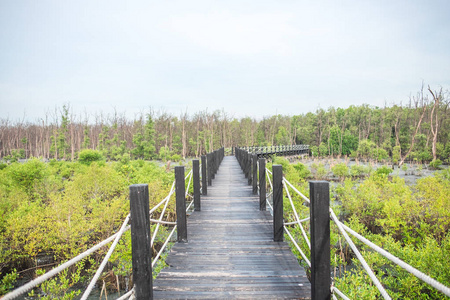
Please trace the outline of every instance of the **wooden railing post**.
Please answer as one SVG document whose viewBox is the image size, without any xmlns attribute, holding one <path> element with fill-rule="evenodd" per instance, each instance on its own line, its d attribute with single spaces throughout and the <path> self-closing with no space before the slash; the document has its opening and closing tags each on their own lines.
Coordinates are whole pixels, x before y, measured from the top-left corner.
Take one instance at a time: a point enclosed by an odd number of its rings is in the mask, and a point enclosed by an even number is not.
<svg viewBox="0 0 450 300">
<path fill-rule="evenodd" d="M 220 165 L 220 154 L 219 150 L 216 150 L 214 151 L 216 159 L 215 160 L 215 174 L 217 173 Z"/>
<path fill-rule="evenodd" d="M 276 242 L 283 242 L 283 192 L 282 177 L 283 179 L 282 170 L 282 165 L 273 165 L 272 169 L 273 177 L 273 218 L 274 240 Z"/>
<path fill-rule="evenodd" d="M 252 155 L 249 151 L 247 154 L 247 167 L 248 177 L 247 175 L 248 181 L 248 185 L 251 185 L 252 183 Z"/>
<path fill-rule="evenodd" d="M 200 179 L 199 164 L 199 160 L 194 160 L 192 161 L 193 165 L 193 186 L 194 206 L 194 210 L 196 211 L 200 211 L 201 209 L 200 196 Z"/>
<path fill-rule="evenodd" d="M 208 153 L 207 156 L 207 176 L 208 186 L 211 186 L 212 184 L 212 157 L 211 153 Z"/>
<path fill-rule="evenodd" d="M 259 183 L 260 191 L 259 189 L 260 195 L 260 210 L 265 212 L 266 208 L 266 179 L 265 168 L 266 162 L 264 158 L 259 158 Z"/>
<path fill-rule="evenodd" d="M 252 157 L 252 173 L 253 171 L 252 177 L 253 175 L 252 182 L 252 189 L 253 195 L 257 195 L 258 191 L 258 187 L 257 185 L 258 181 L 257 162 L 258 158 L 257 154 L 253 154 Z"/>
<path fill-rule="evenodd" d="M 202 166 L 201 170 L 202 174 L 202 195 L 207 195 L 207 174 L 206 167 L 207 169 L 206 155 L 202 155 L 201 158 Z"/>
<path fill-rule="evenodd" d="M 149 201 L 148 184 L 136 184 L 129 187 L 130 197 L 131 229 L 132 259 L 133 279 L 136 299 L 153 299 L 152 266 L 151 258 L 152 256 L 149 208 Z"/>
<path fill-rule="evenodd" d="M 176 185 L 175 189 L 176 195 L 176 203 L 177 225 L 177 242 L 187 242 L 187 229 L 186 212 L 185 189 L 185 166 L 175 166 L 175 177 Z"/>
<path fill-rule="evenodd" d="M 211 153 L 212 161 L 211 167 L 212 167 L 211 179 L 214 179 L 215 178 L 216 170 L 216 157 L 214 149 Z"/>
<path fill-rule="evenodd" d="M 329 182 L 325 181 L 310 181 L 310 201 L 311 199 L 310 216 L 311 246 L 311 292 L 312 300 L 320 300 L 331 299 L 331 284 L 330 261 L 330 227 L 329 204 L 330 200 L 329 191 Z"/>
</svg>

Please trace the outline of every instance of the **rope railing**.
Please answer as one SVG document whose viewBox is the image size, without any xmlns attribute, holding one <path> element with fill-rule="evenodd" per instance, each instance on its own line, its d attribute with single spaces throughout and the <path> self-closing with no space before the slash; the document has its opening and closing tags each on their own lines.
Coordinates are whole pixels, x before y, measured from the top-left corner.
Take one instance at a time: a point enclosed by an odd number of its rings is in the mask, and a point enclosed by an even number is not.
<svg viewBox="0 0 450 300">
<path fill-rule="evenodd" d="M 352 250 L 362 265 L 364 269 L 384 299 L 391 299 L 385 288 L 383 286 L 365 260 L 347 233 L 348 233 L 355 237 L 361 242 L 403 269 L 444 294 L 450 297 L 450 288 L 446 286 L 420 271 L 373 243 L 344 224 L 337 218 L 332 208 L 330 208 L 330 218 L 336 225 L 339 231 L 344 237 Z M 298 225 L 301 229 L 302 228 L 301 224 L 311 219 L 309 218 L 299 219 L 298 214 L 296 210 L 291 196 L 286 186 L 288 186 L 305 201 L 309 203 L 311 201 L 286 179 L 283 178 L 284 187 L 294 213 L 295 221 L 284 223 L 284 229 L 297 250 L 308 265 L 311 266 L 311 263 L 299 246 L 297 242 L 286 226 Z M 350 299 L 334 286 L 332 286 L 331 291 L 339 296 L 343 299 Z M 309 240 L 303 229 L 302 231 L 302 235 L 308 245 L 310 245 Z M 267 168 L 267 174 L 271 173 Z M 334 293 L 332 298 L 335 298 Z"/>
<path fill-rule="evenodd" d="M 120 300 L 131 299 L 131 297 L 133 297 L 134 292 L 134 288 L 133 288 L 125 294 L 115 300 Z"/>
<path fill-rule="evenodd" d="M 64 263 L 44 274 L 29 282 L 22 286 L 3 296 L 2 300 L 7 300 L 14 299 L 30 290 L 63 271 L 68 268 L 74 265 L 90 255 L 109 243 L 113 241 L 118 234 L 117 232 L 108 238 L 68 261 Z M 127 226 L 127 230 L 130 228 Z"/>
<path fill-rule="evenodd" d="M 130 218 L 130 214 L 129 213 L 122 225 L 117 235 L 109 249 L 102 262 L 84 293 L 81 298 L 81 300 L 86 300 L 89 295 L 94 287 L 94 286 L 104 269 L 108 261 L 116 247 L 120 239 L 125 231 L 128 224 Z"/>
<path fill-rule="evenodd" d="M 296 220 L 298 225 L 300 228 L 303 236 L 309 248 L 310 249 L 311 249 L 311 245 L 306 233 L 302 225 L 302 222 L 300 222 L 300 219 L 298 215 L 297 211 L 295 207 L 286 183 L 284 183 L 288 181 L 284 178 L 283 179 L 283 185 L 284 187 L 289 200 Z"/>
<path fill-rule="evenodd" d="M 79 262 L 106 245 L 113 242 L 85 291 L 80 299 L 85 300 L 89 296 L 102 272 L 115 249 L 123 234 L 131 228 L 128 224 L 130 219 L 130 214 L 128 214 L 121 226 L 118 232 L 112 235 L 84 252 L 44 274 L 3 296 L 2 300 L 14 299 L 27 292 L 72 266 Z M 150 215 L 154 213 L 160 206 L 165 205 L 158 220 L 150 219 L 150 222 L 157 224 L 151 243 L 152 246 L 157 235 L 160 225 L 175 225 L 159 252 L 153 261 L 151 266 L 154 266 L 163 252 L 175 231 L 176 229 L 176 222 L 164 221 L 162 219 L 172 195 L 174 194 L 175 181 L 173 182 L 169 194 L 149 211 Z M 127 299 L 133 296 L 133 290 L 129 291 L 118 299 Z M 192 170 L 187 174 L 186 179 L 189 177 L 188 190 L 192 181 Z M 192 200 L 187 209 L 188 210 L 194 202 Z M 188 195 L 186 191 L 186 196 Z"/>
<path fill-rule="evenodd" d="M 275 146 L 258 146 L 240 147 L 240 149 L 242 149 L 248 152 L 253 153 L 258 155 L 273 154 L 277 154 L 281 153 L 291 155 L 300 154 L 309 151 L 309 145 L 277 145 Z"/>
</svg>

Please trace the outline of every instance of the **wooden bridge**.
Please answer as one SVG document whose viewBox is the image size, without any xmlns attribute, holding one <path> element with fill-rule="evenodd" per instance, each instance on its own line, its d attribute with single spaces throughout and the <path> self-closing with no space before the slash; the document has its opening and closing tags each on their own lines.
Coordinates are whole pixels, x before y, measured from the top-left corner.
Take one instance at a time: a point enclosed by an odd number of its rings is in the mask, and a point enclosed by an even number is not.
<svg viewBox="0 0 450 300">
<path fill-rule="evenodd" d="M 100 277 L 124 232 L 131 228 L 132 260 L 134 287 L 116 300 L 137 299 L 307 299 L 321 300 L 336 299 L 336 295 L 345 300 L 351 299 L 332 284 L 330 261 L 330 220 L 333 221 L 383 298 L 392 299 L 359 251 L 349 234 L 379 254 L 450 298 L 450 288 L 439 282 L 368 240 L 341 222 L 330 206 L 329 183 L 324 181 L 309 181 L 309 199 L 282 176 L 282 165 L 272 165 L 272 172 L 265 167 L 265 154 L 291 155 L 293 151 L 306 151 L 308 147 L 282 147 L 274 149 L 250 149 L 234 148 L 235 157 L 224 157 L 224 147 L 201 157 L 201 190 L 203 195 L 200 200 L 200 160 L 193 160 L 192 169 L 185 178 L 184 166 L 175 166 L 175 180 L 167 197 L 149 210 L 148 184 L 130 185 L 130 214 L 125 218 L 119 231 L 73 258 L 3 296 L 1 300 L 13 300 L 77 263 L 108 244 L 112 244 L 81 298 L 86 300 Z M 153 282 L 152 269 L 165 249 L 176 229 L 178 242 L 172 248 L 166 260 L 168 267 L 162 270 Z M 168 225 L 173 229 L 156 255 L 152 260 L 152 247 L 160 225 Z M 309 268 L 311 285 L 305 273 L 283 239 L 285 232 Z M 308 218 L 300 219 L 291 196 L 289 189 L 310 207 Z M 174 192 L 176 196 L 176 222 L 161 220 Z M 290 232 L 292 226 L 298 226 L 310 252 L 307 257 Z M 193 185 L 193 202 L 195 210 L 187 221 L 186 214 L 186 197 L 192 181 Z M 283 201 L 288 199 L 296 220 L 285 222 L 283 212 Z M 151 214 L 162 207 L 159 220 L 150 219 Z M 301 224 L 309 221 L 309 237 Z M 150 232 L 150 222 L 157 223 L 155 232 Z M 271 206 L 273 218 L 266 210 L 266 203 Z M 190 177 L 186 190 L 185 179 Z M 267 201 L 268 194 L 273 201 Z M 266 184 L 266 175 L 270 185 Z M 266 193 L 268 186 L 272 190 Z"/>
<path fill-rule="evenodd" d="M 302 145 L 287 145 L 265 146 L 257 146 L 245 147 L 237 148 L 244 150 L 249 153 L 256 154 L 258 158 L 261 157 L 267 157 L 279 155 L 281 156 L 300 155 L 304 154 L 308 155 L 310 152 L 309 145 L 305 145 L 301 144 Z"/>
<path fill-rule="evenodd" d="M 259 211 L 259 197 L 254 195 L 235 157 L 229 156 L 224 158 L 216 175 L 212 186 L 208 187 L 208 195 L 201 198 L 201 211 L 194 211 L 188 219 L 187 226 L 187 242 L 176 243 L 171 250 L 166 262 L 169 266 L 161 271 L 153 284 L 153 291 L 155 299 L 310 299 L 311 288 L 304 269 L 299 266 L 297 259 L 285 242 L 273 242 L 274 234 L 271 214 L 267 211 Z"/>
</svg>

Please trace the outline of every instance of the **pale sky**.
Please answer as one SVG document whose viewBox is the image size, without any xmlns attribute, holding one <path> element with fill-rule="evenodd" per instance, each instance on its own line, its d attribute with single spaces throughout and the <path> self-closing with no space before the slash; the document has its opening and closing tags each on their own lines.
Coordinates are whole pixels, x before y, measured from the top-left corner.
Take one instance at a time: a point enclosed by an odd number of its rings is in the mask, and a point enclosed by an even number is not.
<svg viewBox="0 0 450 300">
<path fill-rule="evenodd" d="M 199 111 L 220 109 L 235 117 L 249 116 L 259 118 L 276 114 L 295 115 L 331 106 L 344 107 L 366 103 L 376 106 L 405 102 L 421 88 L 422 82 L 434 88 L 450 89 L 450 1 L 381 0 L 325 1 L 280 0 L 274 1 L 213 1 L 209 0 L 169 1 L 86 1 L 0 0 L 0 118 L 19 119 L 25 114 L 28 120 L 34 121 L 44 117 L 46 112 L 67 103 L 77 112 L 109 114 L 115 110 L 132 118 L 135 113 L 151 108 L 178 115 L 187 110 L 191 115 Z"/>
</svg>

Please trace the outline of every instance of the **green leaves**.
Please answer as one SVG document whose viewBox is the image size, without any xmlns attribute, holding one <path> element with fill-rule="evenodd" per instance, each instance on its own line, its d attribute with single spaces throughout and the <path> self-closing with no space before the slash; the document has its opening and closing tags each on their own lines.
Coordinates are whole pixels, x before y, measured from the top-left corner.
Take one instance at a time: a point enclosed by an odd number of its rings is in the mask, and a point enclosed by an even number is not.
<svg viewBox="0 0 450 300">
<path fill-rule="evenodd" d="M 100 151 L 99 151 L 87 149 L 80 151 L 80 153 L 78 155 L 78 160 L 81 164 L 88 165 L 88 166 L 93 162 L 98 161 L 96 162 L 104 161 L 104 158 Z"/>
</svg>

